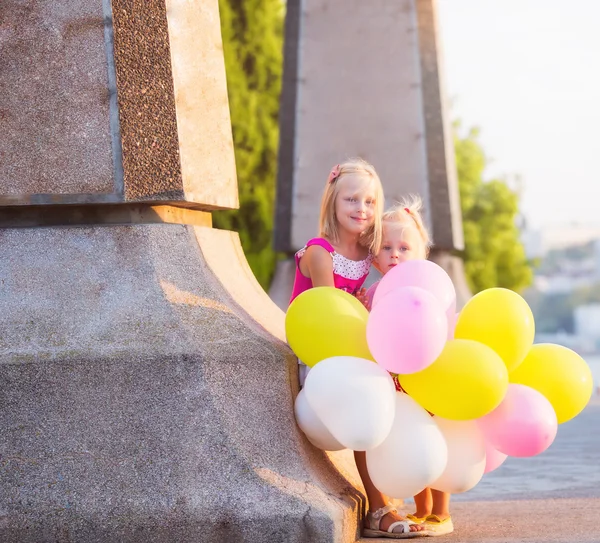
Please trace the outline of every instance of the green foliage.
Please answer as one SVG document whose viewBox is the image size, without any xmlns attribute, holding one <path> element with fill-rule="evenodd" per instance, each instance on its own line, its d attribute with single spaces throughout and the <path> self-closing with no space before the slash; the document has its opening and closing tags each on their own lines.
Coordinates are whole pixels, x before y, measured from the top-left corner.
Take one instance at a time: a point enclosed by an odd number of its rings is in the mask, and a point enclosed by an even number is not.
<svg viewBox="0 0 600 543">
<path fill-rule="evenodd" d="M 281 87 L 284 5 L 280 0 L 219 0 L 230 109 L 231 113 L 240 201 L 240 209 L 236 211 L 222 211 L 213 213 L 215 227 L 239 232 L 243 248 L 249 263 L 255 275 L 264 288 L 268 288 L 274 269 L 276 257 L 271 245 L 273 224 L 278 141 L 279 137 L 278 126 L 279 99 Z"/>
<path fill-rule="evenodd" d="M 478 140 L 478 131 L 473 129 L 464 137 L 460 137 L 456 125 L 455 145 L 456 159 L 462 210 L 465 241 L 465 249 L 462 255 L 468 282 L 473 293 L 492 287 L 502 287 L 520 291 L 531 283 L 533 276 L 531 266 L 526 257 L 516 222 L 518 211 L 518 195 L 502 180 L 485 181 L 483 176 L 486 165 L 486 158 Z"/>
</svg>

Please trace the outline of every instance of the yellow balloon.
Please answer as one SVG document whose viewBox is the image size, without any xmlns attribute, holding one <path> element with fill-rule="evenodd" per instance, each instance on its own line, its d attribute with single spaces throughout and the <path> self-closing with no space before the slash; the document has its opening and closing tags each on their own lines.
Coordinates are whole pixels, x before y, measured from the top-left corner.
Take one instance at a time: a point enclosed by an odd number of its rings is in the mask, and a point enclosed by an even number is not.
<svg viewBox="0 0 600 543">
<path fill-rule="evenodd" d="M 504 363 L 497 353 L 489 347 L 476 341 L 459 339 L 448 341 L 442 353 L 434 363 L 420 372 L 399 376 L 399 381 L 406 392 L 428 411 L 443 418 L 454 420 L 469 420 L 479 418 L 490 412 L 500 404 L 506 393 L 508 386 L 508 372 Z"/>
<path fill-rule="evenodd" d="M 570 349 L 556 344 L 536 344 L 530 350 L 527 356 L 517 369 L 510 373 L 509 378 L 511 383 L 524 384 L 541 392 L 550 402 L 556 411 L 558 423 L 563 423 L 573 418 L 582 411 L 590 399 L 593 392 L 593 376 L 590 368 L 583 358 Z"/>
<path fill-rule="evenodd" d="M 491 288 L 480 292 L 468 301 L 460 313 L 457 321 L 454 338 L 459 339 L 468 339 L 477 341 L 490 347 L 498 353 L 503 360 L 509 372 L 516 368 L 524 359 L 532 345 L 534 340 L 535 328 L 534 318 L 531 310 L 526 301 L 518 294 L 510 290 L 502 288 Z"/>
<path fill-rule="evenodd" d="M 333 356 L 351 356 L 374 360 L 367 345 L 366 332 L 368 312 L 361 302 L 351 295 L 333 287 L 315 287 L 304 292 L 294 299 L 287 312 L 285 323 L 287 341 L 300 360 L 311 367 L 320 361 Z"/>
</svg>

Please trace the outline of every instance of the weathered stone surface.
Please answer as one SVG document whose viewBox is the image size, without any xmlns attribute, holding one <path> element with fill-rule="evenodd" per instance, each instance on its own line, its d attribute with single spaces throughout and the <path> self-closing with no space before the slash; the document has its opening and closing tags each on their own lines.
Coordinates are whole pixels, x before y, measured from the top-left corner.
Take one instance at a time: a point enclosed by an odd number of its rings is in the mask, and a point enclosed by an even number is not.
<svg viewBox="0 0 600 543">
<path fill-rule="evenodd" d="M 218 0 L 191 2 L 187 0 L 166 0 L 172 70 L 174 87 L 183 190 L 187 201 L 198 202 L 221 208 L 238 208 L 238 195 L 230 115 L 227 93 L 225 68 L 222 51 L 223 47 L 219 19 Z"/>
<path fill-rule="evenodd" d="M 454 141 L 450 124 L 444 76 L 444 67 L 441 43 L 438 26 L 437 4 L 435 0 L 415 0 L 419 53 L 424 131 L 424 141 L 426 160 L 428 187 L 428 196 L 427 203 L 434 240 L 437 248 L 443 251 L 462 249 L 464 245 L 459 191 L 455 160 Z M 455 276 L 455 283 L 460 282 L 460 276 Z"/>
<path fill-rule="evenodd" d="M 472 296 L 472 294 L 468 285 L 464 268 L 464 263 L 460 257 L 454 256 L 447 251 L 440 251 L 435 248 L 430 252 L 430 259 L 443 268 L 452 280 L 455 287 L 457 307 L 459 311 Z"/>
<path fill-rule="evenodd" d="M 280 338 L 283 315 L 248 276 L 237 236 L 229 232 L 174 225 L 140 225 L 119 227 L 0 229 L 2 256 L 0 260 L 0 430 L 0 540 L 6 543 L 61 542 L 256 542 L 355 541 L 363 498 L 325 456 L 308 444 L 295 424 L 292 405 L 297 384 L 296 361 Z M 262 319 L 253 320 L 252 313 L 263 313 Z M 221 269 L 230 268 L 221 283 Z"/>
<path fill-rule="evenodd" d="M 70 0 L 39 0 L 35 2 L 3 0 L 0 6 L 0 55 L 2 59 L 0 70 L 0 123 L 2 127 L 0 142 L 0 195 L 15 196 L 36 193 L 61 194 L 88 193 L 111 193 L 115 191 L 109 122 L 109 98 L 107 56 L 105 49 L 103 4 L 100 0 L 93 2 L 74 2 Z"/>
<path fill-rule="evenodd" d="M 4 130 L 0 148 L 0 205 L 110 204 L 127 202 L 177 203 L 198 209 L 231 208 L 238 207 L 237 184 L 217 0 L 194 3 L 177 0 L 154 2 L 143 0 L 42 0 L 26 3 L 10 0 L 0 6 L 3 23 L 0 39 L 0 51 L 3 61 L 0 73 L 1 119 Z"/>
<path fill-rule="evenodd" d="M 285 344 L 283 313 L 268 299 L 248 267 L 236 233 L 212 230 L 209 209 L 237 207 L 235 168 L 225 82 L 217 0 L 203 2 L 119 0 L 3 2 L 0 47 L 7 64 L 0 67 L 0 88 L 8 98 L 0 114 L 8 129 L 0 146 L 0 387 L 0 539 L 1 543 L 223 542 L 350 542 L 356 539 L 364 502 L 349 453 L 327 456 L 310 445 L 294 423 L 293 402 L 298 389 L 297 362 Z"/>
</svg>

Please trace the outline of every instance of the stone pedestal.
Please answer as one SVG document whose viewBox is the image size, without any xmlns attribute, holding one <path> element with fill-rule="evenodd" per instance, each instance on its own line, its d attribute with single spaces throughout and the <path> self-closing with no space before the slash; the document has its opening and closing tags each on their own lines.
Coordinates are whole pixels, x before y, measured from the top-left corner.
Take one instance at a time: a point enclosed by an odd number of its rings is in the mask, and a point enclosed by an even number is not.
<svg viewBox="0 0 600 543">
<path fill-rule="evenodd" d="M 282 316 L 253 279 L 241 254 L 237 235 L 207 228 L 178 225 L 138 225 L 115 227 L 8 229 L 0 231 L 3 254 L 0 264 L 2 312 L 0 316 L 0 425 L 2 429 L 0 493 L 0 540 L 7 543 L 83 541 L 87 542 L 354 541 L 362 499 L 322 453 L 309 446 L 294 423 L 293 408 L 297 363 L 282 340 Z M 223 278 L 224 269 L 238 276 Z"/>
<path fill-rule="evenodd" d="M 0 151 L 0 542 L 5 543 L 225 542 L 354 542 L 364 506 L 361 495 L 336 466 L 345 462 L 312 448 L 295 425 L 293 403 L 297 389 L 297 363 L 284 342 L 283 314 L 266 296 L 249 270 L 236 233 L 211 229 L 210 209 L 236 207 L 237 193 L 217 1 L 149 0 L 46 0 L 0 7 L 3 23 L 0 45 L 3 135 Z"/>
</svg>

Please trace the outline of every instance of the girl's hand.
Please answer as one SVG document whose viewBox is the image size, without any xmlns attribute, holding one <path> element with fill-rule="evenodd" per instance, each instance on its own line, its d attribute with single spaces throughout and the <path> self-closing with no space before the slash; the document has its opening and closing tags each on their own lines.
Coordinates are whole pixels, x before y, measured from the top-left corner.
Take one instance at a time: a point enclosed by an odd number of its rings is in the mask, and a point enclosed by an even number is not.
<svg viewBox="0 0 600 543">
<path fill-rule="evenodd" d="M 362 288 L 360 290 L 355 293 L 355 297 L 363 304 L 368 311 L 370 311 L 371 307 L 370 306 L 370 301 L 367 296 L 366 294 L 368 289 Z"/>
</svg>

